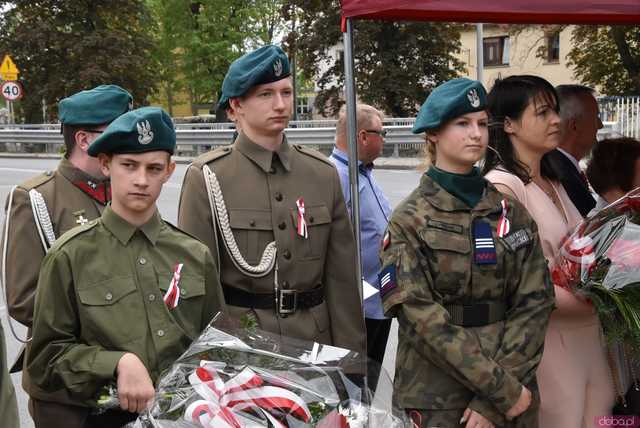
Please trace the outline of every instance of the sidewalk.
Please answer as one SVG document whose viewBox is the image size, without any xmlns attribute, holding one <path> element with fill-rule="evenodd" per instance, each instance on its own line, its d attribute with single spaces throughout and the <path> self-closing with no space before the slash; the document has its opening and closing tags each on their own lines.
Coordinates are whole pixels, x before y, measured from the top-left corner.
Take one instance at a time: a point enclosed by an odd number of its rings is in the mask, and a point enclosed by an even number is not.
<svg viewBox="0 0 640 428">
<path fill-rule="evenodd" d="M 401 158 L 390 157 L 386 158 L 379 158 L 374 162 L 377 169 L 408 170 L 415 170 L 421 163 L 421 159 L 417 158 Z M 58 159 L 62 157 L 58 154 L 50 153 L 12 153 L 0 152 L 0 158 L 33 159 Z M 179 164 L 189 164 L 193 159 L 192 157 L 174 156 L 173 159 Z"/>
</svg>

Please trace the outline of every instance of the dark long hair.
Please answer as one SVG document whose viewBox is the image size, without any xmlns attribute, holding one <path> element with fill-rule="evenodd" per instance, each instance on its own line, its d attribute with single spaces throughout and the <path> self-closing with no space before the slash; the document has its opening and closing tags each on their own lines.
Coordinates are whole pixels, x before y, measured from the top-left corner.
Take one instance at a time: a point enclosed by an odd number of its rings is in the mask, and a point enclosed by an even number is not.
<svg viewBox="0 0 640 428">
<path fill-rule="evenodd" d="M 486 174 L 495 167 L 499 167 L 517 176 L 526 184 L 532 180 L 528 166 L 518 160 L 513 146 L 504 129 L 504 123 L 506 118 L 513 120 L 520 120 L 525 109 L 538 95 L 542 95 L 550 105 L 554 107 L 557 113 L 559 106 L 558 97 L 554 88 L 549 82 L 542 78 L 530 75 L 517 75 L 497 80 L 488 95 L 489 131 L 489 149 L 486 154 L 482 169 L 482 175 Z M 541 175 L 546 178 L 555 180 L 559 178 L 552 168 L 545 153 L 541 161 Z"/>
</svg>

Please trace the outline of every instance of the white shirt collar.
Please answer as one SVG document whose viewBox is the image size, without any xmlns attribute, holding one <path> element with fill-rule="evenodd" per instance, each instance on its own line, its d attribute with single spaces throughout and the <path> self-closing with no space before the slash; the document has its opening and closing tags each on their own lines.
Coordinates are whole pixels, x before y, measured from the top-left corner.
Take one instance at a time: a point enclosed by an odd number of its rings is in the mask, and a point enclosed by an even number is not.
<svg viewBox="0 0 640 428">
<path fill-rule="evenodd" d="M 575 168 L 579 171 L 581 171 L 578 160 L 566 151 L 561 148 L 558 148 L 559 151 L 563 154 L 571 161 Z"/>
</svg>

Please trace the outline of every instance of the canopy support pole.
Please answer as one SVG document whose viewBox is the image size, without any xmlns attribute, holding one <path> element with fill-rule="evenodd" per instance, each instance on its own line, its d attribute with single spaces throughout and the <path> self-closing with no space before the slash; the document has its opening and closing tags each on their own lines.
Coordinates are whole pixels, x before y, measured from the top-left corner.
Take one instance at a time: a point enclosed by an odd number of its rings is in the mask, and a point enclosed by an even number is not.
<svg viewBox="0 0 640 428">
<path fill-rule="evenodd" d="M 345 93 L 347 109 L 347 132 L 350 188 L 352 225 L 354 229 L 357 259 L 356 268 L 357 277 L 360 281 L 359 282 L 360 297 L 362 301 L 362 288 L 360 284 L 362 277 L 361 252 L 360 225 L 359 189 L 357 142 L 356 96 L 354 68 L 353 47 L 353 30 L 352 19 L 346 18 L 346 32 L 343 33 L 344 53 L 345 81 Z"/>
<path fill-rule="evenodd" d="M 477 58 L 476 62 L 477 66 L 477 73 L 476 80 L 477 80 L 484 85 L 483 80 L 484 59 L 483 52 L 483 24 L 479 22 L 476 26 L 476 54 Z"/>
</svg>

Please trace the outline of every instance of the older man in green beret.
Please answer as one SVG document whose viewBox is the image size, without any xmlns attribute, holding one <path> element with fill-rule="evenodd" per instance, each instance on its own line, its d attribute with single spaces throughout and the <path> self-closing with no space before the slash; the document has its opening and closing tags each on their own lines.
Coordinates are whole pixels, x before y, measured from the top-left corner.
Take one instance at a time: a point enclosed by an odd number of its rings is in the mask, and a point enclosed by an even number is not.
<svg viewBox="0 0 640 428">
<path fill-rule="evenodd" d="M 256 319 L 262 329 L 282 335 L 329 344 L 364 352 L 366 339 L 360 294 L 360 282 L 355 273 L 356 254 L 353 235 L 336 170 L 333 164 L 321 154 L 303 146 L 291 145 L 284 134 L 292 112 L 293 91 L 288 58 L 278 46 L 265 46 L 241 57 L 232 63 L 224 80 L 219 104 L 221 108 L 232 108 L 240 133 L 231 146 L 219 148 L 197 158 L 188 169 L 182 187 L 179 210 L 179 226 L 205 242 L 220 262 L 220 275 L 229 312 L 237 318 L 247 315 Z"/>
<path fill-rule="evenodd" d="M 57 240 L 44 259 L 37 290 L 32 341 L 27 350 L 26 371 L 34 383 L 29 391 L 34 401 L 34 419 L 37 427 L 59 427 L 62 419 L 65 427 L 119 427 L 136 418 L 154 396 L 154 382 L 185 350 L 217 313 L 224 310 L 224 300 L 213 258 L 205 245 L 161 219 L 155 204 L 163 186 L 174 172 L 175 163 L 170 159 L 175 147 L 175 132 L 170 116 L 160 108 L 144 107 L 127 113 L 113 122 L 89 148 L 88 154 L 98 157 L 102 173 L 111 179 L 112 199 L 99 218 L 69 231 Z M 91 411 L 103 386 L 116 384 L 121 409 L 94 416 Z"/>
</svg>

